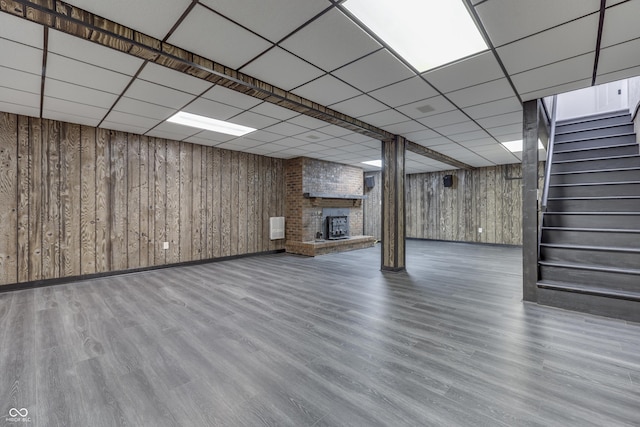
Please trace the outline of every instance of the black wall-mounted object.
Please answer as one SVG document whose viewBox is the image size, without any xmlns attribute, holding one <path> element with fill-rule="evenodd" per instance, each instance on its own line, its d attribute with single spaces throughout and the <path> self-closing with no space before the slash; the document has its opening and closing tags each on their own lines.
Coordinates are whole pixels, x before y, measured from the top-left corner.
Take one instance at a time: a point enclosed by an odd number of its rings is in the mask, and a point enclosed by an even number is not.
<svg viewBox="0 0 640 427">
<path fill-rule="evenodd" d="M 365 187 L 368 189 L 374 188 L 375 186 L 375 177 L 373 176 L 366 176 L 365 179 Z"/>
<path fill-rule="evenodd" d="M 453 187 L 453 184 L 454 180 L 453 179 L 453 175 L 444 175 L 443 180 L 444 187 Z"/>
</svg>

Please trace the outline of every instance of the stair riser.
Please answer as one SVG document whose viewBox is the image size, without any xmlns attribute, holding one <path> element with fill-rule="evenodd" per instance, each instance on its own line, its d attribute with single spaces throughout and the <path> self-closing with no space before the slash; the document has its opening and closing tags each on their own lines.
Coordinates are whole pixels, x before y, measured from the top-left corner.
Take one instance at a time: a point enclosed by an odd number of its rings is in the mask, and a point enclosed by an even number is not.
<svg viewBox="0 0 640 427">
<path fill-rule="evenodd" d="M 640 199 L 621 199 L 599 200 L 590 200 L 578 199 L 576 200 L 552 200 L 548 201 L 548 210 L 554 212 L 635 212 L 640 211 Z"/>
<path fill-rule="evenodd" d="M 592 160 L 564 163 L 554 163 L 552 166 L 552 173 L 563 172 L 585 171 L 589 170 L 612 169 L 623 168 L 640 167 L 640 157 L 636 156 L 637 157 L 631 157 L 596 160 Z"/>
<path fill-rule="evenodd" d="M 626 146 L 606 148 L 602 148 L 584 151 L 554 152 L 553 159 L 555 161 L 559 161 L 596 158 L 619 156 L 640 154 L 639 145 L 637 144 L 626 145 Z"/>
<path fill-rule="evenodd" d="M 640 215 L 576 215 L 568 214 L 554 215 L 544 214 L 544 225 L 550 227 L 588 228 L 617 229 L 632 229 L 636 230 L 640 229 Z M 582 234 L 583 232 L 558 231 L 557 233 L 566 233 L 568 237 L 573 233 Z M 630 237 L 635 243 L 640 242 L 640 236 Z M 575 243 L 583 242 L 576 239 Z M 601 239 L 596 234 L 594 238 Z M 551 233 L 556 233 L 556 231 L 547 231 Z M 547 241 L 550 243 L 553 241 Z"/>
<path fill-rule="evenodd" d="M 572 264 L 595 265 L 616 268 L 638 268 L 640 265 L 640 253 L 635 253 L 613 252 L 573 249 L 559 248 L 541 247 L 541 259 L 547 261 L 563 262 Z M 638 289 L 640 292 L 640 276 L 638 276 Z"/>
<path fill-rule="evenodd" d="M 556 127 L 556 141 L 563 141 L 581 139 L 599 137 L 617 135 L 629 133 L 634 133 L 634 127 L 632 123 L 625 123 L 614 127 L 596 128 L 597 129 L 589 128 L 582 130 L 576 131 L 562 127 Z"/>
<path fill-rule="evenodd" d="M 549 184 L 574 184 L 587 183 L 610 182 L 620 182 L 638 180 L 640 176 L 640 170 L 625 170 L 627 171 L 613 170 L 615 171 L 597 172 L 570 174 L 552 175 Z"/>
<path fill-rule="evenodd" d="M 566 122 L 558 122 L 556 126 L 556 132 L 565 132 L 581 130 L 614 125 L 622 125 L 630 123 L 631 121 L 630 115 L 621 115 L 623 116 L 608 117 L 595 120 L 584 121 L 576 123 Z"/>
<path fill-rule="evenodd" d="M 549 187 L 549 197 L 589 197 L 612 196 L 640 196 L 640 183 L 635 183 L 633 184 L 598 185 L 562 187 Z"/>
<path fill-rule="evenodd" d="M 542 243 L 549 243 L 575 245 L 604 246 L 626 248 L 640 248 L 640 234 L 636 233 L 612 232 L 576 231 L 554 230 L 544 229 L 542 233 Z M 604 228 L 618 228 L 619 224 L 615 223 L 605 224 L 599 223 L 598 225 Z M 545 217 L 544 223 L 552 222 Z M 639 224 L 629 224 L 629 229 L 633 225 Z"/>
<path fill-rule="evenodd" d="M 570 142 L 562 142 L 558 140 L 555 141 L 554 151 L 573 150 L 591 148 L 596 148 L 617 145 L 629 144 L 635 142 L 635 135 L 621 135 L 606 138 L 602 138 L 583 140 L 578 140 Z"/>
<path fill-rule="evenodd" d="M 556 281 L 577 284 L 595 286 L 602 288 L 614 290 L 620 290 L 630 292 L 640 292 L 640 275 L 586 270 L 582 270 L 570 268 L 550 266 L 540 266 L 540 275 L 541 280 Z"/>
</svg>

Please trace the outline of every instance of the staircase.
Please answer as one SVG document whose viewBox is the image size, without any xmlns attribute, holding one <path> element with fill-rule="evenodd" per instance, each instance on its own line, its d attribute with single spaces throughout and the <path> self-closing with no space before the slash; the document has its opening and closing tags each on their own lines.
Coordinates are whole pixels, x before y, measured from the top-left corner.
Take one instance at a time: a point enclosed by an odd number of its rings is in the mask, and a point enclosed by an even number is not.
<svg viewBox="0 0 640 427">
<path fill-rule="evenodd" d="M 547 211 L 543 215 L 539 262 L 539 302 L 571 309 L 640 321 L 640 231 L 640 153 L 630 116 L 626 110 L 557 123 L 547 205 Z"/>
</svg>

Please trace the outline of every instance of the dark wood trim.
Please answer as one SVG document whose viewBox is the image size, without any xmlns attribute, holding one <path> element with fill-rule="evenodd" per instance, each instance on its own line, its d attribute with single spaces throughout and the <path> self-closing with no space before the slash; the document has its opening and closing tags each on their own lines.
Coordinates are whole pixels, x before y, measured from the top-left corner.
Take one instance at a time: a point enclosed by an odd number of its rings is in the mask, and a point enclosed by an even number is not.
<svg viewBox="0 0 640 427">
<path fill-rule="evenodd" d="M 416 237 L 406 237 L 406 240 L 424 241 L 441 242 L 452 243 L 456 244 L 469 245 L 492 246 L 496 247 L 517 248 L 522 248 L 522 245 L 516 245 L 500 243 L 477 242 L 469 241 L 454 241 L 442 239 L 414 238 Z"/>
<path fill-rule="evenodd" d="M 383 163 L 382 174 L 382 235 L 381 270 L 390 271 L 403 271 L 406 267 L 406 221 L 405 198 L 405 174 L 406 140 L 398 135 L 394 140 L 382 142 L 382 159 Z"/>
<path fill-rule="evenodd" d="M 6 285 L 0 286 L 0 293 L 52 286 L 77 282 L 99 278 L 121 275 L 124 275 L 156 270 L 171 268 L 206 264 L 218 262 L 258 256 L 271 255 L 285 252 L 285 249 L 279 249 L 254 253 L 236 255 L 177 263 L 138 268 L 127 270 L 114 271 L 91 274 L 51 279 L 39 280 Z"/>
<path fill-rule="evenodd" d="M 595 54 L 591 85 L 594 86 L 597 78 L 597 72 L 599 61 L 600 52 L 602 37 L 606 7 L 606 0 L 601 0 L 600 3 L 599 20 L 597 38 L 595 50 Z"/>
<path fill-rule="evenodd" d="M 523 109 L 523 145 L 522 168 L 523 183 L 522 208 L 523 215 L 522 220 L 523 266 L 523 300 L 537 302 L 538 258 L 538 138 L 540 118 L 539 99 L 524 102 Z"/>
</svg>

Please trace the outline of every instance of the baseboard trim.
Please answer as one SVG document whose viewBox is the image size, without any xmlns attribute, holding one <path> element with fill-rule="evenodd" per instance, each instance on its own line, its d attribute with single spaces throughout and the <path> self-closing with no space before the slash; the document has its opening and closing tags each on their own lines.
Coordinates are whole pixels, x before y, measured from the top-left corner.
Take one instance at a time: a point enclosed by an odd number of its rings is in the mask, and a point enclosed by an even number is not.
<svg viewBox="0 0 640 427">
<path fill-rule="evenodd" d="M 466 244 L 472 245 L 493 246 L 503 247 L 518 248 L 522 248 L 522 245 L 505 244 L 497 243 L 480 242 L 466 241 L 458 241 L 439 239 L 417 238 L 411 237 L 407 237 L 406 240 L 424 241 L 443 242 L 449 243 Z"/>
<path fill-rule="evenodd" d="M 106 277 L 144 272 L 169 268 L 199 265 L 258 256 L 271 255 L 285 252 L 285 248 L 276 250 L 266 251 L 253 253 L 198 260 L 154 266 L 123 270 L 114 271 L 83 275 L 33 281 L 4 285 L 0 285 L 0 293 L 53 286 Z"/>
</svg>

